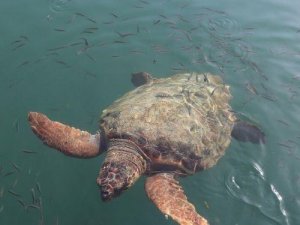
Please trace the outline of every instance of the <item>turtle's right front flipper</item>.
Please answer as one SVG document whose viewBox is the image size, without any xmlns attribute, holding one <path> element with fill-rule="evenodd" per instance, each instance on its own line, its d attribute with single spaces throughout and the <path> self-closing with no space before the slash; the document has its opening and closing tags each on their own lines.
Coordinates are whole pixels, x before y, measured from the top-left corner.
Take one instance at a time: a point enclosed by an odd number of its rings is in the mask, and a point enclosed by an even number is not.
<svg viewBox="0 0 300 225">
<path fill-rule="evenodd" d="M 65 154 L 76 157 L 80 157 L 84 158 L 96 156 L 101 153 L 100 144 L 100 133 L 93 135 L 85 131 L 80 130 L 58 122 L 50 120 L 48 117 L 43 114 L 35 112 L 29 112 L 28 116 L 28 120 L 33 131 L 45 144 L 60 151 Z"/>
<path fill-rule="evenodd" d="M 236 140 L 244 142 L 250 142 L 256 144 L 261 143 L 265 143 L 265 135 L 263 131 L 262 131 L 256 126 L 247 122 L 243 121 L 239 121 L 235 122 L 233 129 L 231 133 L 231 136 L 235 138 Z"/>
</svg>

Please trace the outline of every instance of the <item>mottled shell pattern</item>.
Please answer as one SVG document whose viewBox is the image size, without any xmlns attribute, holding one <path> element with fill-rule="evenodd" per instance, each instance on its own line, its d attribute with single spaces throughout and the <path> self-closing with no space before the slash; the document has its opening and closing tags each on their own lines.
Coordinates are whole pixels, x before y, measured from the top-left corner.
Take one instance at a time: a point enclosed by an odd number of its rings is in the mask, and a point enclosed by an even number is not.
<svg viewBox="0 0 300 225">
<path fill-rule="evenodd" d="M 141 153 L 147 162 L 147 169 L 146 173 L 150 174 L 165 171 L 171 171 L 183 175 L 192 174 L 196 172 L 213 166 L 224 153 L 225 149 L 229 146 L 231 138 L 231 132 L 236 119 L 230 108 L 229 103 L 231 97 L 229 86 L 225 85 L 219 76 L 209 74 L 185 73 L 176 75 L 166 78 L 154 79 L 150 82 L 135 89 L 126 94 L 104 110 L 101 116 L 100 125 L 101 130 L 105 133 L 108 140 L 119 138 L 128 139 L 134 142 L 141 149 Z"/>
</svg>

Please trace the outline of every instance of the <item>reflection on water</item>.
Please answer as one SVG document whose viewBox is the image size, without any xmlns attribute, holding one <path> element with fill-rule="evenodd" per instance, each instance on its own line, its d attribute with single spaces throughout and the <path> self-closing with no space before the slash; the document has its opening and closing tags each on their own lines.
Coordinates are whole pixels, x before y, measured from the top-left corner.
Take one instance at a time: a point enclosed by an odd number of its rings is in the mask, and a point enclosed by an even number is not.
<svg viewBox="0 0 300 225">
<path fill-rule="evenodd" d="M 62 12 L 67 10 L 72 0 L 48 0 L 49 4 L 49 8 L 52 12 L 56 13 L 58 12 Z"/>
<path fill-rule="evenodd" d="M 300 224 L 299 212 L 300 206 L 299 145 L 300 141 L 299 122 L 300 103 L 299 98 L 300 76 L 299 13 L 298 1 L 292 1 L 283 8 L 281 3 L 269 1 L 249 1 L 239 5 L 234 1 L 225 3 L 206 1 L 160 1 L 134 0 L 125 2 L 60 0 L 29 1 L 15 1 L 14 7 L 2 0 L 1 5 L 0 23 L 2 28 L 0 82 L 0 138 L 0 224 L 122 224 L 174 224 L 171 220 L 166 221 L 147 200 L 143 188 L 143 179 L 121 197 L 107 204 L 100 202 L 97 186 L 94 181 L 103 158 L 87 160 L 69 159 L 53 152 L 35 139 L 28 126 L 26 116 L 29 110 L 41 111 L 51 117 L 91 131 L 96 131 L 99 112 L 132 87 L 129 80 L 130 72 L 147 71 L 159 77 L 186 71 L 208 72 L 221 75 L 231 87 L 233 97 L 232 106 L 240 119 L 256 124 L 266 133 L 267 141 L 264 146 L 244 145 L 233 141 L 224 158 L 212 169 L 185 179 L 193 184 L 184 183 L 186 192 L 197 208 L 214 225 L 238 224 L 242 225 L 263 224 L 276 224 L 295 225 Z"/>
<path fill-rule="evenodd" d="M 277 224 L 290 224 L 289 221 L 284 201 L 281 195 L 274 185 L 268 182 L 265 177 L 264 172 L 260 165 L 254 162 L 250 164 L 246 165 L 239 165 L 237 170 L 233 170 L 228 176 L 225 182 L 226 187 L 229 193 L 236 198 L 247 204 L 254 207 L 258 210 L 269 219 L 273 221 Z"/>
</svg>

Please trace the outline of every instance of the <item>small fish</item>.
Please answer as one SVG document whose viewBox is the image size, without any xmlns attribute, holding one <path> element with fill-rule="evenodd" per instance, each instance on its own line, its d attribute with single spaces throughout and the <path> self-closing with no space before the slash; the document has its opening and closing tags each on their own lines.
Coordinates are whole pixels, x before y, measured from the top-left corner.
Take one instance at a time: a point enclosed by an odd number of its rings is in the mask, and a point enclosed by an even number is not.
<svg viewBox="0 0 300 225">
<path fill-rule="evenodd" d="M 16 67 L 19 68 L 28 64 L 29 64 L 29 61 L 25 61 L 23 62 Z"/>
<path fill-rule="evenodd" d="M 208 84 L 209 81 L 206 74 L 204 72 L 204 82 L 207 82 Z"/>
<path fill-rule="evenodd" d="M 79 12 L 75 12 L 75 15 L 80 16 L 88 20 L 93 23 L 97 23 L 97 22 L 84 14 Z"/>
<path fill-rule="evenodd" d="M 171 70 L 176 71 L 180 71 L 184 70 L 184 68 L 180 68 L 172 67 Z"/>
<path fill-rule="evenodd" d="M 167 17 L 165 15 L 161 14 L 159 14 L 159 16 L 165 19 L 167 19 Z"/>
<path fill-rule="evenodd" d="M 251 93 L 255 95 L 258 95 L 258 93 L 255 87 L 253 86 L 255 85 L 250 84 L 252 83 L 247 82 L 246 87 L 247 90 Z"/>
<path fill-rule="evenodd" d="M 134 6 L 134 7 L 140 9 L 145 8 L 143 6 L 135 5 Z"/>
<path fill-rule="evenodd" d="M 114 21 L 105 21 L 107 22 L 102 22 L 102 24 L 109 25 L 114 23 Z"/>
<path fill-rule="evenodd" d="M 266 80 L 268 80 L 268 79 L 263 73 L 256 63 L 252 62 L 248 63 L 250 64 L 253 70 L 257 73 L 263 78 Z"/>
<path fill-rule="evenodd" d="M 61 60 L 55 60 L 56 63 L 63 65 L 67 67 L 69 67 L 67 63 Z"/>
<path fill-rule="evenodd" d="M 49 23 L 53 18 L 53 17 L 49 15 L 48 14 L 46 18 Z"/>
<path fill-rule="evenodd" d="M 11 45 L 12 45 L 22 42 L 24 40 L 16 40 L 12 42 L 11 41 Z"/>
<path fill-rule="evenodd" d="M 191 4 L 189 2 L 184 4 L 180 7 L 182 9 L 187 7 L 187 6 Z"/>
<path fill-rule="evenodd" d="M 14 122 L 13 121 L 13 126 L 16 130 L 18 133 L 20 129 L 19 122 L 19 118 L 16 118 Z"/>
<path fill-rule="evenodd" d="M 159 19 L 154 21 L 153 20 L 153 25 L 158 25 L 156 24 L 160 23 L 161 20 Z"/>
<path fill-rule="evenodd" d="M 89 30 L 85 30 L 80 33 L 82 34 L 93 34 L 95 32 L 90 30 Z"/>
<path fill-rule="evenodd" d="M 286 122 L 282 120 L 278 119 L 277 121 L 286 126 L 288 126 L 290 125 Z"/>
<path fill-rule="evenodd" d="M 0 198 L 3 198 L 4 194 L 4 187 L 1 187 L 0 192 Z"/>
<path fill-rule="evenodd" d="M 114 16 L 113 17 L 117 18 L 120 17 L 116 14 L 111 12 L 110 15 Z"/>
<path fill-rule="evenodd" d="M 85 71 L 85 74 L 94 78 L 98 77 L 97 76 L 97 75 L 88 71 Z"/>
<path fill-rule="evenodd" d="M 25 149 L 21 151 L 24 153 L 29 154 L 35 154 L 38 152 L 34 151 Z"/>
<path fill-rule="evenodd" d="M 46 56 L 59 56 L 59 53 L 55 52 L 49 52 L 51 53 L 46 53 Z M 40 60 L 36 60 L 35 62 L 40 61 L 42 58 Z"/>
<path fill-rule="evenodd" d="M 85 41 L 84 42 L 85 46 L 89 46 L 88 40 L 85 38 L 79 38 Z"/>
<path fill-rule="evenodd" d="M 129 42 L 119 40 L 115 40 L 114 43 L 119 43 L 122 44 L 127 43 Z"/>
<path fill-rule="evenodd" d="M 88 20 L 93 23 L 98 23 L 96 21 L 88 17 L 87 18 Z"/>
<path fill-rule="evenodd" d="M 4 209 L 4 205 L 1 205 L 0 209 L 0 213 L 3 212 Z"/>
<path fill-rule="evenodd" d="M 65 32 L 65 29 L 58 28 L 54 28 L 55 31 L 61 32 Z"/>
<path fill-rule="evenodd" d="M 63 45 L 65 46 L 54 47 L 56 48 L 47 49 L 47 51 L 54 51 L 64 49 L 70 46 L 66 45 Z"/>
<path fill-rule="evenodd" d="M 17 177 L 11 187 L 14 189 L 18 183 L 18 180 Z"/>
<path fill-rule="evenodd" d="M 274 97 L 266 94 L 261 94 L 261 98 L 262 97 L 270 101 L 275 102 L 276 100 Z"/>
<path fill-rule="evenodd" d="M 27 208 L 25 203 L 22 199 L 18 198 L 17 201 L 26 209 Z"/>
<path fill-rule="evenodd" d="M 41 188 L 39 182 L 37 182 L 36 185 L 38 191 L 41 195 Z"/>
<path fill-rule="evenodd" d="M 184 31 L 183 32 L 189 41 L 192 41 L 192 37 L 191 36 L 188 32 Z"/>
<path fill-rule="evenodd" d="M 141 3 L 145 4 L 149 4 L 150 3 L 144 0 L 140 0 Z"/>
<path fill-rule="evenodd" d="M 75 12 L 75 15 L 82 16 L 83 17 L 87 17 L 85 15 L 79 12 Z"/>
<path fill-rule="evenodd" d="M 11 175 L 15 173 L 17 171 L 13 170 L 15 171 L 10 171 L 4 174 L 3 177 L 6 177 Z"/>
<path fill-rule="evenodd" d="M 84 30 L 91 30 L 95 31 L 99 29 L 98 27 L 89 27 Z"/>
<path fill-rule="evenodd" d="M 32 198 L 32 203 L 34 204 L 36 201 L 36 196 L 34 188 L 31 188 L 30 190 Z"/>
<path fill-rule="evenodd" d="M 284 143 L 278 143 L 278 145 L 279 145 L 286 148 L 291 149 L 293 147 L 289 145 Z"/>
<path fill-rule="evenodd" d="M 131 50 L 130 53 L 135 54 L 145 54 L 145 52 L 138 50 Z"/>
<path fill-rule="evenodd" d="M 75 46 L 82 45 L 82 42 L 77 42 L 69 44 L 69 46 Z"/>
<path fill-rule="evenodd" d="M 26 43 L 22 43 L 16 46 L 16 47 L 12 49 L 14 51 L 26 45 L 24 44 Z"/>
<path fill-rule="evenodd" d="M 25 39 L 23 40 L 29 41 L 29 38 L 28 37 L 24 35 L 20 35 L 20 38 Z"/>
<path fill-rule="evenodd" d="M 85 55 L 91 60 L 94 62 L 96 62 L 95 58 L 94 58 L 90 55 L 86 53 Z"/>
<path fill-rule="evenodd" d="M 59 225 L 59 221 L 57 216 L 56 218 L 56 222 L 55 225 Z"/>
<path fill-rule="evenodd" d="M 191 32 L 197 30 L 199 27 L 193 27 L 188 30 Z"/>
<path fill-rule="evenodd" d="M 204 200 L 204 204 L 207 209 L 209 209 L 209 206 L 206 200 L 205 202 Z"/>
<path fill-rule="evenodd" d="M 18 193 L 17 193 L 11 189 L 7 191 L 9 192 L 8 193 L 12 194 L 14 196 L 18 197 L 22 196 Z"/>
<path fill-rule="evenodd" d="M 178 15 L 177 14 L 177 19 L 178 17 L 181 21 L 187 23 L 191 23 L 189 21 L 184 18 L 182 17 L 184 16 Z"/>
<path fill-rule="evenodd" d="M 33 204 L 29 204 L 28 206 L 27 204 L 27 209 L 30 208 L 32 208 L 40 210 L 41 209 L 39 205 Z"/>
<path fill-rule="evenodd" d="M 117 31 L 115 32 L 122 38 L 129 36 L 136 35 L 133 33 L 121 33 Z"/>
</svg>

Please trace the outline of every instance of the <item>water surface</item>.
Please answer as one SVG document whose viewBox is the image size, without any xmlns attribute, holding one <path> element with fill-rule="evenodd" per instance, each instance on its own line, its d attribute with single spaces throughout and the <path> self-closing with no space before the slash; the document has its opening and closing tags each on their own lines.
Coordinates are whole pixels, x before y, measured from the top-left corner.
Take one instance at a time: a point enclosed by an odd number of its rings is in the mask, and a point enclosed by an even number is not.
<svg viewBox="0 0 300 225">
<path fill-rule="evenodd" d="M 171 219 L 167 220 L 146 197 L 143 189 L 145 178 L 141 178 L 136 184 L 119 198 L 107 203 L 101 202 L 95 179 L 104 156 L 88 160 L 68 158 L 45 146 L 33 135 L 26 121 L 28 111 L 40 111 L 52 118 L 92 132 L 96 132 L 99 112 L 124 93 L 133 89 L 130 79 L 130 73 L 138 71 L 146 71 L 161 78 L 175 73 L 195 71 L 218 74 L 230 85 L 233 96 L 232 106 L 241 119 L 253 122 L 262 128 L 267 136 L 267 143 L 263 145 L 244 144 L 233 140 L 226 154 L 214 168 L 181 180 L 186 193 L 199 212 L 209 220 L 212 225 L 250 225 L 254 224 L 275 225 L 300 225 L 300 174 L 299 130 L 300 44 L 300 3 L 295 0 L 285 1 L 251 1 L 243 2 L 232 0 L 224 2 L 218 1 L 141 1 L 57 0 L 26 0 L 4 1 L 0 3 L 0 26 L 1 30 L 0 55 L 0 138 L 0 225 L 58 224 L 65 225 L 85 224 L 90 225 L 147 224 L 175 224 Z M 40 209 L 26 206 L 39 203 Z"/>
</svg>

